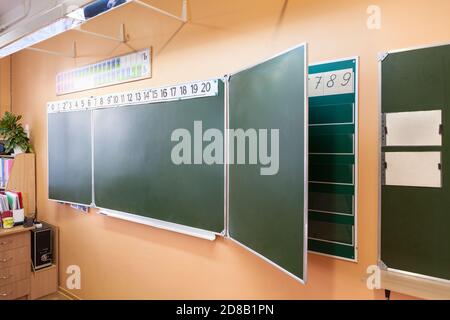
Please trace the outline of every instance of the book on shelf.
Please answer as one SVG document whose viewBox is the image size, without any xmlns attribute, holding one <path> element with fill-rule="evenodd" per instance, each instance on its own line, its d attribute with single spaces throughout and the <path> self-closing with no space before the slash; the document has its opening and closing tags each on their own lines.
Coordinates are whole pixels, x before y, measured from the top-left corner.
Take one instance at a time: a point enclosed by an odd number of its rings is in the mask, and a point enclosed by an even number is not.
<svg viewBox="0 0 450 320">
<path fill-rule="evenodd" d="M 22 224 L 24 221 L 24 213 L 22 193 L 13 191 L 2 191 L 0 194 L 0 215 L 2 219 L 6 217 L 13 217 L 13 224 L 16 225 Z M 5 225 L 2 226 L 5 227 Z"/>
<path fill-rule="evenodd" d="M 0 188 L 4 189 L 6 186 L 10 176 L 14 160 L 15 159 L 9 158 L 0 158 Z"/>
</svg>

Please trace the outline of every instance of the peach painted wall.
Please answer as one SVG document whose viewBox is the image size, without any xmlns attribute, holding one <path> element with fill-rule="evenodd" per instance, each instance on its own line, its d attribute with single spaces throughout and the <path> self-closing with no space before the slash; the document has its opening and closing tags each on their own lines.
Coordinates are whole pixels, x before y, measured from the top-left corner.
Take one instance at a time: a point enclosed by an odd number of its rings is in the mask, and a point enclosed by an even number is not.
<svg viewBox="0 0 450 320">
<path fill-rule="evenodd" d="M 450 41 L 450 0 L 338 0 L 189 0 L 190 22 L 180 29 L 180 23 L 132 4 L 88 23 L 86 29 L 112 35 L 116 33 L 119 23 L 124 22 L 131 39 L 127 46 L 71 31 L 43 43 L 38 47 L 68 52 L 72 41 L 77 40 L 79 58 L 75 59 L 57 57 L 24 50 L 12 56 L 12 85 L 13 111 L 24 115 L 24 122 L 30 125 L 31 135 L 37 156 L 37 201 L 39 218 L 60 226 L 60 284 L 65 287 L 66 269 L 69 265 L 80 265 L 82 273 L 82 288 L 71 292 L 84 299 L 105 298 L 148 298 L 153 299 L 176 298 L 201 298 L 348 299 L 366 299 L 383 298 L 382 293 L 368 290 L 365 285 L 366 268 L 377 261 L 377 209 L 378 93 L 377 53 L 392 49 L 446 42 Z M 220 76 L 258 62 L 302 42 L 308 42 L 311 63 L 360 55 L 359 164 L 359 188 L 358 219 L 359 263 L 353 263 L 310 254 L 308 258 L 308 284 L 304 286 L 224 238 L 210 242 L 99 215 L 93 210 L 86 215 L 47 200 L 46 101 L 55 100 L 55 74 L 60 71 L 151 45 L 154 49 L 153 79 L 69 95 L 63 98 L 101 94 L 133 88 L 151 87 Z M 382 30 L 370 30 L 366 27 L 367 7 L 372 4 L 379 5 L 382 11 Z M 158 0 L 150 3 L 178 12 L 180 0 Z"/>
<path fill-rule="evenodd" d="M 10 56 L 0 60 L 0 117 L 7 111 L 11 111 L 11 96 L 10 92 L 11 88 L 11 74 L 10 69 L 11 65 L 10 60 L 11 62 Z"/>
</svg>

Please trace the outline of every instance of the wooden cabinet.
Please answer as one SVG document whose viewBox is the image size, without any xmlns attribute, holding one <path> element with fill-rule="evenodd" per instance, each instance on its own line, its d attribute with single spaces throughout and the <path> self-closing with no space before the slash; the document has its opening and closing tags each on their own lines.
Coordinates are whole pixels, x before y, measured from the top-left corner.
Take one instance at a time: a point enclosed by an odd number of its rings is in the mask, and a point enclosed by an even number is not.
<svg viewBox="0 0 450 320">
<path fill-rule="evenodd" d="M 30 260 L 31 256 L 30 241 L 30 230 L 22 227 L 16 227 L 12 229 L 0 229 L 0 300 L 9 300 L 24 297 L 28 297 L 30 294 L 30 281 L 31 271 Z"/>
<path fill-rule="evenodd" d="M 53 245 L 53 263 L 51 266 L 32 272 L 31 277 L 31 287 L 30 300 L 38 299 L 56 292 L 58 291 L 58 268 L 59 228 L 48 223 L 48 225 L 52 226 L 53 236 L 52 235 Z"/>
<path fill-rule="evenodd" d="M 30 284 L 29 279 L 23 279 L 4 286 L 0 287 L 0 300 L 9 300 L 16 299 L 27 296 L 29 294 L 30 290 Z"/>
<path fill-rule="evenodd" d="M 58 271 L 57 266 L 53 264 L 53 265 L 40 270 L 35 270 L 37 271 L 31 274 L 31 290 L 30 299 L 35 300 L 43 297 L 49 295 L 58 291 Z"/>
<path fill-rule="evenodd" d="M 25 247 L 25 246 L 29 245 L 30 238 L 29 234 L 22 232 L 24 233 L 18 233 L 5 236 L 1 237 L 0 240 L 0 252 L 2 252 L 17 248 Z"/>
<path fill-rule="evenodd" d="M 4 285 L 10 284 L 19 281 L 28 277 L 30 272 L 30 267 L 28 263 L 24 263 L 12 267 L 4 268 L 0 269 L 0 287 Z"/>
<path fill-rule="evenodd" d="M 33 228 L 25 228 L 20 226 L 9 229 L 0 229 L 0 300 L 8 300 L 22 298 L 31 298 L 31 238 L 30 230 Z M 25 216 L 34 217 L 36 212 L 35 179 L 35 155 L 31 153 L 26 154 L 19 154 L 15 156 L 0 156 L 0 158 L 9 159 L 13 160 L 11 171 L 8 179 L 6 183 L 6 190 L 13 190 L 22 192 L 24 210 Z"/>
</svg>

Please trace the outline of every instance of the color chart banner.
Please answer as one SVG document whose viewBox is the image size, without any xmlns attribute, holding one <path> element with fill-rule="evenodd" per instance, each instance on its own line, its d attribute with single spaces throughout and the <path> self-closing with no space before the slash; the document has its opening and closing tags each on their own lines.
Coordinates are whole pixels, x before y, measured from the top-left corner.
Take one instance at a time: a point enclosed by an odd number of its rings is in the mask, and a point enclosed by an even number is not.
<svg viewBox="0 0 450 320">
<path fill-rule="evenodd" d="M 56 79 L 56 94 L 59 95 L 107 86 L 121 83 L 143 79 L 151 77 L 151 54 L 150 49 L 145 49 L 140 51 L 112 58 L 57 74 Z"/>
</svg>

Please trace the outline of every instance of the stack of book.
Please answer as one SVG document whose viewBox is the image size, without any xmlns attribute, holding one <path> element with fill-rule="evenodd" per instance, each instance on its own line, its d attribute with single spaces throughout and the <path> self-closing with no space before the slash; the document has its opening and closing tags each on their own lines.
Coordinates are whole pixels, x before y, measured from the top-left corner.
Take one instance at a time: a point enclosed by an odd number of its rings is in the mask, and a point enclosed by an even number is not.
<svg viewBox="0 0 450 320">
<path fill-rule="evenodd" d="M 11 227 L 14 225 L 18 225 L 24 223 L 24 214 L 22 192 L 6 191 L 4 192 L 0 192 L 0 214 L 1 220 L 0 226 L 3 225 L 3 227 Z"/>
<path fill-rule="evenodd" d="M 4 193 L 7 197 L 10 210 L 18 210 L 23 208 L 23 203 L 22 194 L 21 192 L 7 191 Z"/>
<path fill-rule="evenodd" d="M 1 158 L 0 159 L 0 188 L 5 188 L 7 183 L 8 182 L 14 160 L 15 159 Z"/>
<path fill-rule="evenodd" d="M 4 194 L 0 194 L 0 212 L 10 211 L 9 210 L 9 204 L 7 195 L 3 193 Z"/>
</svg>

